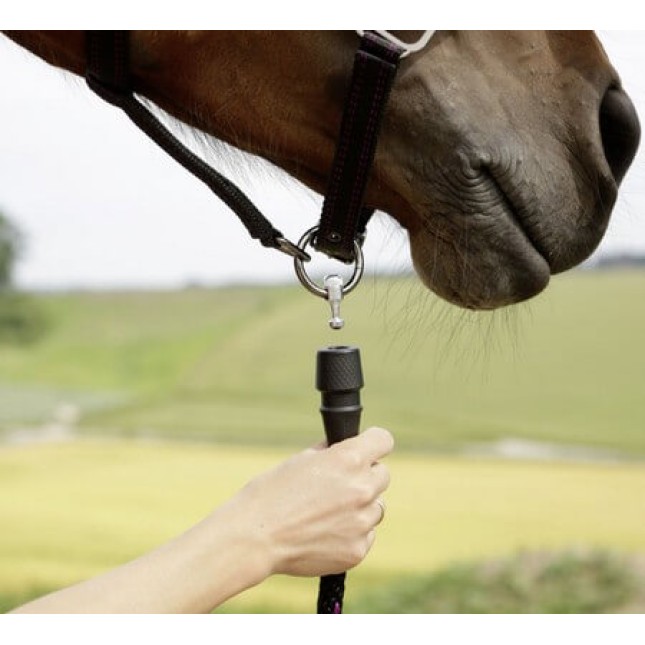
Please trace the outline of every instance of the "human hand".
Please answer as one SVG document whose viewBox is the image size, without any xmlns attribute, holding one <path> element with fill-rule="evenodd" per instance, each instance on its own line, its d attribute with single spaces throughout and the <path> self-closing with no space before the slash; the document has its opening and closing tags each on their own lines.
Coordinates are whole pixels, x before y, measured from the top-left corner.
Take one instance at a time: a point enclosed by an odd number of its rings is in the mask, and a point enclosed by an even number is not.
<svg viewBox="0 0 645 645">
<path fill-rule="evenodd" d="M 255 539 L 265 556 L 266 575 L 278 573 L 300 576 L 317 576 L 342 572 L 355 566 L 364 559 L 374 542 L 376 526 L 382 518 L 383 510 L 377 500 L 389 485 L 389 471 L 379 461 L 393 450 L 393 438 L 389 432 L 380 428 L 370 428 L 361 434 L 329 447 L 320 445 L 297 454 L 275 468 L 254 479 L 223 507 L 216 512 L 229 512 L 231 521 L 240 522 Z"/>
</svg>

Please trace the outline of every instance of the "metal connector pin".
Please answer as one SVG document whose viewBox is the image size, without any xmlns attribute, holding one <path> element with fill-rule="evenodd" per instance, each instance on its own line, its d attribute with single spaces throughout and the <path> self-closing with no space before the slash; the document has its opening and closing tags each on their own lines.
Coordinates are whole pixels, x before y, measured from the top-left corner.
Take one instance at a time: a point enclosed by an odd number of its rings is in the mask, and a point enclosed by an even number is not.
<svg viewBox="0 0 645 645">
<path fill-rule="evenodd" d="M 327 295 L 327 299 L 330 305 L 332 317 L 329 321 L 330 328 L 337 330 L 342 329 L 344 325 L 344 321 L 340 316 L 340 304 L 343 297 L 343 280 L 339 275 L 333 274 L 324 277 L 324 287 Z"/>
</svg>

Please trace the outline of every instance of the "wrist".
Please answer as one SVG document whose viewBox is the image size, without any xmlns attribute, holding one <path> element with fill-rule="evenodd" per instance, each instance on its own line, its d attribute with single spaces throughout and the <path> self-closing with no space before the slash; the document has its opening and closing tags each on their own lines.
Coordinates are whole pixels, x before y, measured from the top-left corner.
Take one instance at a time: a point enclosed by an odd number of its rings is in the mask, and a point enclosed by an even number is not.
<svg viewBox="0 0 645 645">
<path fill-rule="evenodd" d="M 197 527 L 204 530 L 202 538 L 206 555 L 205 566 L 213 583 L 213 595 L 216 596 L 214 605 L 220 604 L 229 598 L 259 584 L 275 572 L 275 559 L 271 541 L 261 526 L 255 524 L 252 517 L 245 516 L 236 505 L 230 502 L 218 508 Z"/>
</svg>

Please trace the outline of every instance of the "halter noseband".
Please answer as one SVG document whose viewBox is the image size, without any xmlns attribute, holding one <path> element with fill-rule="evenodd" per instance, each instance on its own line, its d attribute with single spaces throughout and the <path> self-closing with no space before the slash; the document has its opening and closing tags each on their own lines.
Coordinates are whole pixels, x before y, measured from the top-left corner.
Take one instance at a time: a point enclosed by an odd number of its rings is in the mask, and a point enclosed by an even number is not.
<svg viewBox="0 0 645 645">
<path fill-rule="evenodd" d="M 352 77 L 346 100 L 333 164 L 329 177 L 319 225 L 305 234 L 302 239 L 308 241 L 297 246 L 285 238 L 267 219 L 235 184 L 210 167 L 176 138 L 134 95 L 129 62 L 129 31 L 87 31 L 86 35 L 87 57 L 86 81 L 91 89 L 103 99 L 122 109 L 137 126 L 177 161 L 204 183 L 236 214 L 253 238 L 292 257 L 301 263 L 311 259 L 304 246 L 310 241 L 315 249 L 345 263 L 357 262 L 356 249 L 362 245 L 367 223 L 374 210 L 364 206 L 363 201 L 381 122 L 390 89 L 401 59 L 424 48 L 434 33 L 426 30 L 420 39 L 413 43 L 405 43 L 386 31 L 357 31 L 361 39 L 355 56 Z"/>
</svg>

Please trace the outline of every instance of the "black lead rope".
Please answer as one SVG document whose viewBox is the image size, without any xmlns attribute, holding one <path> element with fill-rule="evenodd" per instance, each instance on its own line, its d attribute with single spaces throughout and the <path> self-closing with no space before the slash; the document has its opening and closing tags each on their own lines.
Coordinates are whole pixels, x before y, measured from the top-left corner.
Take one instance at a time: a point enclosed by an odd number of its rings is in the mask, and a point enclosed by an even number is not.
<svg viewBox="0 0 645 645">
<path fill-rule="evenodd" d="M 284 237 L 262 214 L 236 185 L 209 166 L 176 138 L 133 94 L 129 62 L 129 31 L 88 31 L 86 35 L 87 57 L 86 81 L 90 88 L 104 100 L 122 109 L 133 122 L 140 129 L 181 165 L 208 186 L 239 218 L 253 239 L 258 239 L 264 246 L 273 248 L 306 261 L 309 257 Z"/>
<path fill-rule="evenodd" d="M 374 158 L 379 131 L 392 84 L 404 49 L 374 32 L 364 31 L 355 56 L 353 70 L 346 98 L 332 167 L 330 173 L 319 226 L 312 241 L 314 248 L 344 263 L 356 261 L 356 244 L 362 244 L 367 223 L 374 210 L 364 205 L 365 192 Z M 176 138 L 135 96 L 130 70 L 129 31 L 86 31 L 87 62 L 86 80 L 90 88 L 104 100 L 122 109 L 139 128 L 181 165 L 204 183 L 237 215 L 252 237 L 267 247 L 275 248 L 301 262 L 310 260 L 305 250 L 288 241 L 264 216 L 236 185 L 209 166 Z M 318 613 L 342 613 L 345 573 L 321 577 L 317 609 Z M 357 434 L 359 413 L 352 422 L 353 432 Z M 331 437 L 328 431 L 329 444 L 350 435 Z"/>
</svg>

